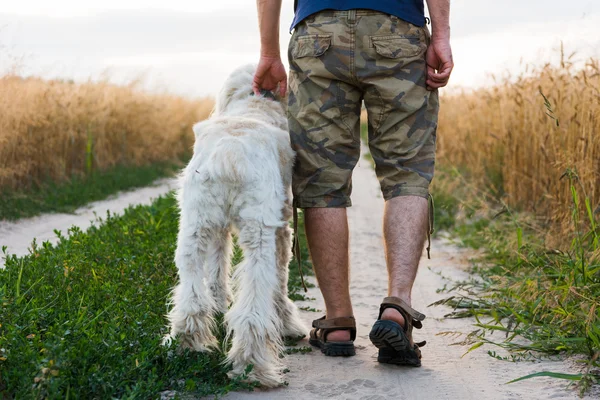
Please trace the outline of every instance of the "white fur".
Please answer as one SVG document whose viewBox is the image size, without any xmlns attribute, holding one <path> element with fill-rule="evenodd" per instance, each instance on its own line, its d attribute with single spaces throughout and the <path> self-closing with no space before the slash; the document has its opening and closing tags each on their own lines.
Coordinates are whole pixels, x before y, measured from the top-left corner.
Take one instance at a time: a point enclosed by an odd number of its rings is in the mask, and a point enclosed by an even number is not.
<svg viewBox="0 0 600 400">
<path fill-rule="evenodd" d="M 285 113 L 281 98 L 277 101 L 250 95 L 254 69 L 253 65 L 237 69 L 228 79 L 218 97 L 215 111 L 209 119 L 194 125 L 195 138 L 194 155 L 181 176 L 178 198 L 181 212 L 178 240 L 175 259 L 180 281 L 173 294 L 173 307 L 169 314 L 170 332 L 165 341 L 179 335 L 182 346 L 199 351 L 208 351 L 218 348 L 213 332 L 215 313 L 224 313 L 228 336 L 232 338 L 232 345 L 226 360 L 232 363 L 232 376 L 241 375 L 249 363 L 254 365 L 248 380 L 257 380 L 269 388 L 282 383 L 280 357 L 283 348 L 282 337 L 304 335 L 306 330 L 299 317 L 297 308 L 287 297 L 288 266 L 291 256 L 291 230 L 287 224 L 291 214 L 291 173 L 294 155 L 290 146 Z M 244 251 L 244 260 L 233 273 L 234 299 L 228 286 L 231 252 L 231 232 L 237 233 L 238 243 Z"/>
</svg>

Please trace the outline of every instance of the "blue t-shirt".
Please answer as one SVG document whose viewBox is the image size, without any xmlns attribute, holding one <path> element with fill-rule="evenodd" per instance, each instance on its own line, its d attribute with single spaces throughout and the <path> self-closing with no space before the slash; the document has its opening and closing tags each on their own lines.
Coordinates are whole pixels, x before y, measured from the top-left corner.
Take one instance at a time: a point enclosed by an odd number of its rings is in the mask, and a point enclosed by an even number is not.
<svg viewBox="0 0 600 400">
<path fill-rule="evenodd" d="M 335 10 L 370 9 L 393 15 L 417 26 L 421 27 L 425 24 L 424 5 L 423 0 L 296 0 L 295 18 L 292 23 L 292 29 L 301 21 L 312 14 L 326 9 Z"/>
</svg>

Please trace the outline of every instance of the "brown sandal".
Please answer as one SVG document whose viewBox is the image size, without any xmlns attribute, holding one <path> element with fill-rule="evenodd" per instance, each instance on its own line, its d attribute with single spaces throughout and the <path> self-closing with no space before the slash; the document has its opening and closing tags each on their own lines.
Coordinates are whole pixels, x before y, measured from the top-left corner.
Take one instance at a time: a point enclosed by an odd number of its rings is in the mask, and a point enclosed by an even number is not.
<svg viewBox="0 0 600 400">
<path fill-rule="evenodd" d="M 356 337 L 356 325 L 354 317 L 343 317 L 328 319 L 324 315 L 323 317 L 313 321 L 312 325 L 314 329 L 310 330 L 310 336 L 309 343 L 314 346 L 320 348 L 323 353 L 327 356 L 354 356 L 355 352 L 354 341 Z M 335 342 L 327 342 L 327 336 L 329 333 L 338 330 L 346 330 L 350 331 L 351 341 Z"/>
<path fill-rule="evenodd" d="M 413 343 L 412 334 L 413 327 L 418 329 L 422 329 L 422 322 L 426 316 L 410 307 L 406 302 L 397 297 L 386 297 L 381 305 L 378 320 L 374 325 L 369 335 L 370 339 L 375 346 L 379 348 L 378 362 L 400 365 L 405 365 L 418 367 L 421 366 L 421 354 L 420 347 L 424 346 L 427 342 Z M 399 311 L 405 320 L 405 326 L 404 328 L 394 321 L 385 320 L 381 320 L 382 312 L 388 308 L 393 308 Z"/>
</svg>

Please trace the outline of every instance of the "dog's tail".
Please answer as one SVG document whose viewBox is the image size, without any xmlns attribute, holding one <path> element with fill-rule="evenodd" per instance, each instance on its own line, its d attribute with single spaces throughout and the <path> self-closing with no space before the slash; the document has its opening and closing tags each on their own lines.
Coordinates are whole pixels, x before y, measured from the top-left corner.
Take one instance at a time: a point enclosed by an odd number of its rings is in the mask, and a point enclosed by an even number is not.
<svg viewBox="0 0 600 400">
<path fill-rule="evenodd" d="M 212 179 L 233 182 L 241 183 L 249 181 L 253 172 L 252 163 L 250 163 L 247 156 L 248 152 L 243 142 L 235 137 L 223 137 L 217 143 L 209 157 L 208 163 L 206 165 L 208 174 Z"/>
</svg>

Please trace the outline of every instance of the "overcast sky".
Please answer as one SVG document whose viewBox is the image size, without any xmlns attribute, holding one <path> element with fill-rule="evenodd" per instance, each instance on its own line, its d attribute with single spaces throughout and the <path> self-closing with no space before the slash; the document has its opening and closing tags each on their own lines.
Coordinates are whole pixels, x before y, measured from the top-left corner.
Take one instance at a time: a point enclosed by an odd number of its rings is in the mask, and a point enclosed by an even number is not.
<svg viewBox="0 0 600 400">
<path fill-rule="evenodd" d="M 102 0 L 3 0 L 0 4 L 0 68 L 5 70 L 19 60 L 20 74 L 79 79 L 107 77 L 120 83 L 143 75 L 151 87 L 191 96 L 215 94 L 227 74 L 241 64 L 258 60 L 259 42 L 254 0 Z M 450 84 L 455 87 L 476 87 L 490 83 L 489 74 L 503 75 L 507 70 L 515 74 L 522 69 L 520 62 L 543 63 L 555 58 L 562 39 L 568 52 L 577 51 L 579 57 L 600 56 L 600 2 L 592 0 L 453 0 L 451 12 L 452 39 L 456 68 Z M 293 16 L 293 0 L 284 0 L 282 12 L 281 44 L 284 61 L 289 37 L 288 29 Z"/>
</svg>

